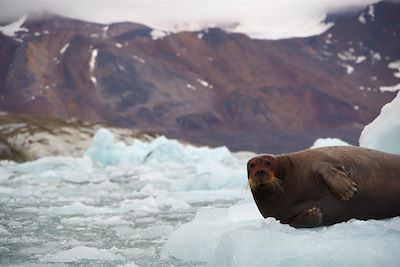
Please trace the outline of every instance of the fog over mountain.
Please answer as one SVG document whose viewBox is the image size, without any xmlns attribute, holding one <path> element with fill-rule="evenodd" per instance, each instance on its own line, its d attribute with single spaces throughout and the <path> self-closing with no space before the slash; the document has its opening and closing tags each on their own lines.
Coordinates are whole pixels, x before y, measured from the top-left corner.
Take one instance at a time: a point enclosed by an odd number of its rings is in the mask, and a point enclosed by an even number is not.
<svg viewBox="0 0 400 267">
<path fill-rule="evenodd" d="M 326 15 L 331 12 L 339 12 L 345 10 L 360 10 L 378 0 L 325 1 L 251 1 L 229 0 L 207 1 L 192 0 L 176 1 L 166 0 L 156 1 L 152 0 L 148 1 L 109 1 L 1 1 L 0 17 L 6 20 L 10 20 L 27 13 L 46 11 L 68 17 L 98 23 L 112 23 L 126 21 L 141 23 L 156 29 L 172 32 L 189 31 L 197 31 L 217 27 L 229 32 L 244 33 L 253 38 L 268 39 L 275 39 L 297 37 L 304 37 L 319 34 L 328 29 L 333 24 L 324 22 Z"/>
</svg>

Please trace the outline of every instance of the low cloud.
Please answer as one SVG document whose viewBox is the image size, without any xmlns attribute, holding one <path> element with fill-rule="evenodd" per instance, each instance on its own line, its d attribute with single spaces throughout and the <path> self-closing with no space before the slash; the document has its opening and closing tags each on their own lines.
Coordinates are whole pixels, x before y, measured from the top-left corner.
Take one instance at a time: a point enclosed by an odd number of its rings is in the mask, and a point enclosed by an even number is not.
<svg viewBox="0 0 400 267">
<path fill-rule="evenodd" d="M 264 39 L 276 39 L 309 36 L 319 34 L 328 29 L 331 25 L 324 22 L 326 15 L 330 11 L 355 7 L 361 8 L 378 1 L 369 0 L 330 1 L 326 0 L 314 1 L 302 1 L 298 0 L 286 1 L 222 0 L 213 1 L 205 0 L 183 0 L 173 1 L 169 0 L 127 1 L 120 1 L 83 1 L 79 2 L 73 1 L 1 1 L 0 18 L 9 20 L 28 12 L 34 11 L 45 10 L 69 17 L 100 23 L 110 23 L 124 21 L 129 21 L 141 23 L 156 29 L 173 32 L 184 31 L 197 31 L 212 27 L 218 27 L 230 32 L 244 33 L 253 38 Z"/>
</svg>

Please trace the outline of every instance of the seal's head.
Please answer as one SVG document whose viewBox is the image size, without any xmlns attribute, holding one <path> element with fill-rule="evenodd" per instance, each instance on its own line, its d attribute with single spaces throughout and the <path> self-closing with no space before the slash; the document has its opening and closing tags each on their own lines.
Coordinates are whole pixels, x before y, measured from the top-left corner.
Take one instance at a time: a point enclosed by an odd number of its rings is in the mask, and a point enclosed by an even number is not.
<svg viewBox="0 0 400 267">
<path fill-rule="evenodd" d="M 283 194 L 284 190 L 282 184 L 282 180 L 277 177 L 278 167 L 278 159 L 275 155 L 263 155 L 257 156 L 249 160 L 247 165 L 248 177 L 248 182 L 251 189 L 253 193 L 260 192 L 269 192 L 271 197 L 279 194 Z"/>
</svg>

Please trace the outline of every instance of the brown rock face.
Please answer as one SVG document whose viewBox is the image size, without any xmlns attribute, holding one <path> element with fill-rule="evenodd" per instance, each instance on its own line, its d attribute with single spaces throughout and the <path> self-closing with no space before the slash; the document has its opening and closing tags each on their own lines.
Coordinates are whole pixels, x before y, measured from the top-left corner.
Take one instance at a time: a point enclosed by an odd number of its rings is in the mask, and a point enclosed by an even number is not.
<svg viewBox="0 0 400 267">
<path fill-rule="evenodd" d="M 292 151 L 308 147 L 318 137 L 338 137 L 356 145 L 362 127 L 376 117 L 382 106 L 394 97 L 394 92 L 380 92 L 379 87 L 393 85 L 399 82 L 387 64 L 400 59 L 400 6 L 393 3 L 380 3 L 375 5 L 375 16 L 371 17 L 364 11 L 335 17 L 335 25 L 324 34 L 314 37 L 272 41 L 251 39 L 242 34 L 230 34 L 218 29 L 212 29 L 202 32 L 182 32 L 154 40 L 151 35 L 152 29 L 140 24 L 124 23 L 102 25 L 53 16 L 27 20 L 23 26 L 29 30 L 10 37 L 0 34 L 0 109 L 12 112 L 64 118 L 76 117 L 80 119 L 136 128 L 207 145 L 225 145 L 234 150 L 249 150 L 275 153 Z M 365 17 L 365 24 L 359 21 L 360 14 Z"/>
</svg>

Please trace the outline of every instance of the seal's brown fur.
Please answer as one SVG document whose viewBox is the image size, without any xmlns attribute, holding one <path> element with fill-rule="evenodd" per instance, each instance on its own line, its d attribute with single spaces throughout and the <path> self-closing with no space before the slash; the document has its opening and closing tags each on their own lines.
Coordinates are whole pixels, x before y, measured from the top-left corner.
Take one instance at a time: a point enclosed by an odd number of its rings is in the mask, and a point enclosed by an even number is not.
<svg viewBox="0 0 400 267">
<path fill-rule="evenodd" d="M 295 227 L 312 227 L 332 224 L 348 220 L 352 218 L 363 219 L 379 219 L 400 216 L 400 155 L 396 155 L 358 147 L 345 146 L 347 147 L 330 147 L 306 150 L 294 153 L 279 155 L 262 155 L 252 158 L 248 163 L 248 174 L 249 184 L 255 201 L 260 211 L 264 217 L 275 217 L 283 223 L 287 223 Z"/>
</svg>

